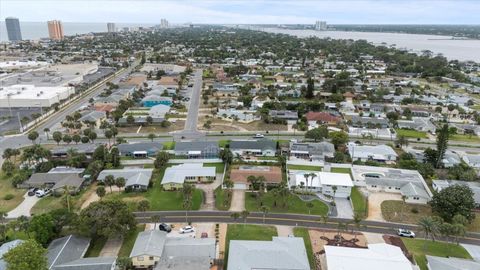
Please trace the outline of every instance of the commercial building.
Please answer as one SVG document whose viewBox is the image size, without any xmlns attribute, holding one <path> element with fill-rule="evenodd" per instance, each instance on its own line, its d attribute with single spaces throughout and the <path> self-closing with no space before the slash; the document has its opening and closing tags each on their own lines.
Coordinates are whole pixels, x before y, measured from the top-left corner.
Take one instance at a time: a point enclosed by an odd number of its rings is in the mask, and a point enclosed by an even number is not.
<svg viewBox="0 0 480 270">
<path fill-rule="evenodd" d="M 107 23 L 107 29 L 109 33 L 111 33 L 116 32 L 116 27 L 115 23 Z"/>
<path fill-rule="evenodd" d="M 61 101 L 67 99 L 71 95 L 75 93 L 74 87 L 65 87 L 61 86 L 57 87 L 37 87 L 33 85 L 12 85 L 14 86 L 0 87 L 0 108 L 15 108 L 50 107 L 56 103 L 61 103 Z"/>
<path fill-rule="evenodd" d="M 18 41 L 22 40 L 21 30 L 19 20 L 18 18 L 11 17 L 7 17 L 5 20 L 7 31 L 9 41 Z"/>
<path fill-rule="evenodd" d="M 50 39 L 55 40 L 62 40 L 64 37 L 64 32 L 62 22 L 57 20 L 47 21 L 49 34 Z"/>
</svg>

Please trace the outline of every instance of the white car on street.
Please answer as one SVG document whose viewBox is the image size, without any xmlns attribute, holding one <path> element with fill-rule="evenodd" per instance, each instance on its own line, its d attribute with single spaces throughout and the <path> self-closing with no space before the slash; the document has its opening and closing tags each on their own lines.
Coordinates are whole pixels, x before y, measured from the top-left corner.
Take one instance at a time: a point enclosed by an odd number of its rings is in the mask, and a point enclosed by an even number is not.
<svg viewBox="0 0 480 270">
<path fill-rule="evenodd" d="M 257 134 L 252 137 L 254 138 L 262 138 L 266 137 L 262 134 Z"/>
<path fill-rule="evenodd" d="M 409 230 L 405 229 L 398 229 L 397 231 L 397 235 L 403 237 L 415 238 L 415 233 Z"/>
<path fill-rule="evenodd" d="M 180 232 L 180 234 L 190 233 L 194 233 L 195 231 L 195 229 L 191 226 L 184 226 L 186 227 L 182 227 L 179 232 Z"/>
</svg>

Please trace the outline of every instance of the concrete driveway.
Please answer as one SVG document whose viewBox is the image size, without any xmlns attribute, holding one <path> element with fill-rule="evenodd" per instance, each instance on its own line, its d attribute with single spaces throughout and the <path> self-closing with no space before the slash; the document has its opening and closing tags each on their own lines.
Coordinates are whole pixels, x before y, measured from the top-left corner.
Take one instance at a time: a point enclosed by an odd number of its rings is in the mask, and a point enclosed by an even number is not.
<svg viewBox="0 0 480 270">
<path fill-rule="evenodd" d="M 17 218 L 23 215 L 24 216 L 30 216 L 30 212 L 33 207 L 41 198 L 39 198 L 35 196 L 28 196 L 28 192 L 26 192 L 24 196 L 24 201 L 17 206 L 16 208 L 9 212 L 8 211 L 7 217 L 10 218 Z"/>
<path fill-rule="evenodd" d="M 368 198 L 368 216 L 367 220 L 385 222 L 385 218 L 384 220 L 381 209 L 381 204 L 383 201 L 390 200 L 397 200 L 401 201 L 402 199 L 400 194 L 389 193 L 383 192 L 370 192 Z"/>
<path fill-rule="evenodd" d="M 244 210 L 245 210 L 245 191 L 243 190 L 233 190 L 231 205 L 229 211 L 240 212 Z"/>
<path fill-rule="evenodd" d="M 215 207 L 215 192 L 214 192 L 217 187 L 221 185 L 222 181 L 223 174 L 219 173 L 221 174 L 216 174 L 216 179 L 213 183 L 207 184 L 196 184 L 196 188 L 200 189 L 204 191 L 205 199 L 204 201 L 205 203 L 201 205 L 201 210 L 216 210 Z"/>
<path fill-rule="evenodd" d="M 467 251 L 475 261 L 479 261 L 480 263 L 480 246 L 468 244 L 461 244 Z"/>
<path fill-rule="evenodd" d="M 351 203 L 347 198 L 336 198 L 335 201 L 337 213 L 337 218 L 344 218 L 349 219 L 353 218 L 353 211 Z"/>
</svg>

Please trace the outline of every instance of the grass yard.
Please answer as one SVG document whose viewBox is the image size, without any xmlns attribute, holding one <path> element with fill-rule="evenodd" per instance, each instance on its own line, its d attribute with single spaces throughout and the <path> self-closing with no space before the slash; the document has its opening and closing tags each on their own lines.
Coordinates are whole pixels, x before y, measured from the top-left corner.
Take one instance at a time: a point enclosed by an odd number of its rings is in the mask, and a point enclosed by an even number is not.
<svg viewBox="0 0 480 270">
<path fill-rule="evenodd" d="M 227 196 L 227 191 L 221 188 L 221 186 L 220 186 L 215 189 L 215 203 L 216 209 L 225 211 L 229 210 L 231 203 L 231 196 L 230 199 L 228 201 L 228 203 L 225 203 L 225 196 Z"/>
<path fill-rule="evenodd" d="M 273 192 L 268 192 L 263 195 L 262 201 L 264 206 L 265 205 L 270 208 L 269 212 L 274 213 L 282 213 L 305 214 L 309 214 L 309 208 L 306 206 L 307 202 L 302 201 L 297 195 L 290 194 L 287 200 L 287 207 L 282 207 L 282 201 L 277 197 L 277 206 L 274 206 L 275 199 Z M 245 207 L 248 211 L 253 212 L 261 212 L 260 200 L 257 200 L 253 192 L 246 192 L 245 197 Z M 311 201 L 314 206 L 310 209 L 310 214 L 315 215 L 326 215 L 328 212 L 328 206 L 324 203 L 318 200 Z"/>
<path fill-rule="evenodd" d="M 43 214 L 49 212 L 53 210 L 60 209 L 65 207 L 65 200 L 64 196 L 58 197 L 56 197 L 52 195 L 46 197 L 44 197 L 39 200 L 32 208 L 30 212 L 32 213 L 30 214 L 38 215 Z"/>
<path fill-rule="evenodd" d="M 291 164 L 287 165 L 288 170 L 296 170 L 313 171 L 322 171 L 323 167 L 319 166 L 315 166 L 301 165 L 289 165 Z"/>
<path fill-rule="evenodd" d="M 426 205 L 404 204 L 403 201 L 384 201 L 381 205 L 382 214 L 386 221 L 395 222 L 407 223 L 412 224 L 417 224 L 420 218 L 427 216 L 431 216 L 432 212 L 430 207 Z"/>
<path fill-rule="evenodd" d="M 133 249 L 134 244 L 138 234 L 143 231 L 145 230 L 145 224 L 140 224 L 142 225 L 137 225 L 136 229 L 129 232 L 127 234 L 124 238 L 120 249 L 118 255 L 118 257 L 129 257 L 132 249 Z"/>
<path fill-rule="evenodd" d="M 331 172 L 336 173 L 340 173 L 351 174 L 351 169 L 349 168 L 333 168 L 332 166 L 331 171 Z"/>
<path fill-rule="evenodd" d="M 229 242 L 232 240 L 248 240 L 267 241 L 271 241 L 273 236 L 277 236 L 277 231 L 275 227 L 271 226 L 252 225 L 236 224 L 229 224 L 227 230 L 226 240 L 225 255 L 224 259 L 225 263 L 224 269 L 227 269 L 228 259 L 228 254 Z"/>
<path fill-rule="evenodd" d="M 480 215 L 479 213 L 475 213 L 475 218 L 472 222 L 472 223 L 467 225 L 467 231 L 476 232 L 480 232 Z"/>
<path fill-rule="evenodd" d="M 84 257 L 98 257 L 105 244 L 107 240 L 107 238 L 96 238 L 91 240 L 90 245 Z"/>
<path fill-rule="evenodd" d="M 11 180 L 13 176 L 9 177 L 1 171 L 0 174 L 0 211 L 8 212 L 12 210 L 18 206 L 23 200 L 23 196 L 27 191 L 24 189 L 19 189 L 12 187 Z"/>
<path fill-rule="evenodd" d="M 216 169 L 216 173 L 223 173 L 224 171 L 224 167 L 225 167 L 224 163 L 203 163 L 204 167 L 215 167 Z"/>
<path fill-rule="evenodd" d="M 468 135 L 460 134 L 456 134 L 454 135 L 450 135 L 449 138 L 452 141 L 472 142 L 480 142 L 480 137 L 479 137 L 475 135 Z"/>
<path fill-rule="evenodd" d="M 175 142 L 173 141 L 171 142 L 164 142 L 163 145 L 163 150 L 173 150 L 175 146 Z"/>
<path fill-rule="evenodd" d="M 368 202 L 364 195 L 359 191 L 358 187 L 352 187 L 351 191 L 351 195 L 350 197 L 352 201 L 354 212 L 362 214 L 366 217 L 368 216 Z"/>
<path fill-rule="evenodd" d="M 397 137 L 402 136 L 404 136 L 408 138 L 427 138 L 427 134 L 428 133 L 419 131 L 407 129 L 396 129 Z"/>
<path fill-rule="evenodd" d="M 219 139 L 218 144 L 220 148 L 225 148 L 230 142 L 230 140 L 220 140 Z"/>
<path fill-rule="evenodd" d="M 303 238 L 308 258 L 310 266 L 310 269 L 316 269 L 315 264 L 315 260 L 312 248 L 311 240 L 310 239 L 309 232 L 307 228 L 305 228 L 297 227 L 293 229 L 294 235 L 294 236 Z"/>
<path fill-rule="evenodd" d="M 414 257 L 421 270 L 428 270 L 426 263 L 426 259 L 425 255 L 429 255 L 443 257 L 454 257 L 467 259 L 471 259 L 471 257 L 467 251 L 460 245 L 450 243 L 435 241 L 418 239 L 402 238 L 402 240 L 408 250 Z"/>
</svg>

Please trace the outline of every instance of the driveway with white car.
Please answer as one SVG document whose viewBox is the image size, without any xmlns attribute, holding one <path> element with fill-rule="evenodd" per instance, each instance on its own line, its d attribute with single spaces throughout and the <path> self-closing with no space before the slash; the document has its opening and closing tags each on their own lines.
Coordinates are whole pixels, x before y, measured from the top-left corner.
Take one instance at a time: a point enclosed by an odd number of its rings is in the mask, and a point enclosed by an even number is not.
<svg viewBox="0 0 480 270">
<path fill-rule="evenodd" d="M 24 216 L 30 216 L 30 212 L 34 205 L 41 199 L 36 196 L 28 196 L 28 192 L 26 192 L 24 196 L 24 200 L 14 209 L 12 211 L 8 212 L 7 217 L 12 218 L 17 218 L 23 215 Z"/>
</svg>

